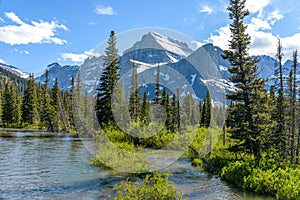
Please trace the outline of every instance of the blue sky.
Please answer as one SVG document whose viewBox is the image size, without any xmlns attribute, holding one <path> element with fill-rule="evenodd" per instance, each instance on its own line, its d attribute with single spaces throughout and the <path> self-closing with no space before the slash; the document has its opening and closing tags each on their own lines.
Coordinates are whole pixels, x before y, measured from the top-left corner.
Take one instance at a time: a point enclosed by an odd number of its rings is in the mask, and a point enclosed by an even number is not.
<svg viewBox="0 0 300 200">
<path fill-rule="evenodd" d="M 139 0 L 40 0 L 1 0 L 0 9 L 0 57 L 1 61 L 19 68 L 27 72 L 38 72 L 42 70 L 49 64 L 55 62 L 62 64 L 80 64 L 90 53 L 92 49 L 106 40 L 111 30 L 119 33 L 133 29 L 148 27 L 156 27 L 174 30 L 183 34 L 197 41 L 199 45 L 210 42 L 224 49 L 227 48 L 227 42 L 229 38 L 228 23 L 230 23 L 226 9 L 230 0 L 153 0 L 149 1 Z M 252 37 L 251 54 L 255 55 L 264 54 L 274 56 L 276 52 L 276 43 L 278 38 L 282 39 L 286 59 L 290 58 L 294 49 L 300 50 L 300 0 L 294 0 L 272 0 L 247 0 L 247 6 L 252 14 L 247 18 L 248 30 Z"/>
</svg>

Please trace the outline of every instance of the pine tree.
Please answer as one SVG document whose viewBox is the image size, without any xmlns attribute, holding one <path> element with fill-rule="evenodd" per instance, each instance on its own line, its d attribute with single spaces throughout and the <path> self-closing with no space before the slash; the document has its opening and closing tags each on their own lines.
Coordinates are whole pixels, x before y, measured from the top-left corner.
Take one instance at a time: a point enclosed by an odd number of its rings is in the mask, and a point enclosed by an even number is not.
<svg viewBox="0 0 300 200">
<path fill-rule="evenodd" d="M 276 107 L 274 111 L 275 112 L 277 117 L 275 120 L 277 122 L 275 132 L 274 130 L 273 143 L 275 151 L 280 154 L 283 159 L 287 156 L 287 129 L 286 125 L 287 121 L 286 113 L 285 112 L 287 108 L 287 101 L 285 97 L 284 91 L 283 80 L 283 74 L 282 57 L 283 57 L 281 41 L 279 39 L 278 41 L 277 52 L 276 56 L 278 60 L 279 65 L 277 70 L 275 74 L 279 77 L 279 87 L 276 104 Z"/>
<path fill-rule="evenodd" d="M 166 87 L 164 87 L 161 98 L 161 104 L 165 110 L 166 114 L 166 120 L 165 124 L 168 130 L 170 130 L 173 128 L 171 127 L 172 121 L 171 113 L 170 102 L 170 97 L 168 92 L 167 91 Z"/>
<path fill-rule="evenodd" d="M 234 83 L 237 90 L 226 97 L 234 103 L 229 110 L 229 115 L 227 119 L 230 126 L 228 131 L 234 144 L 228 149 L 235 152 L 247 152 L 253 154 L 256 162 L 260 160 L 262 155 L 262 151 L 266 149 L 264 137 L 268 137 L 269 133 L 270 120 L 267 114 L 268 109 L 266 92 L 264 88 L 265 84 L 265 80 L 259 79 L 257 76 L 257 71 L 256 60 L 254 60 L 249 56 L 248 47 L 250 44 L 250 36 L 246 32 L 247 27 L 244 23 L 244 18 L 249 15 L 249 11 L 245 9 L 245 0 L 230 0 L 230 4 L 228 8 L 229 14 L 229 18 L 234 21 L 230 24 L 231 38 L 229 42 L 229 50 L 225 51 L 225 56 L 233 66 L 228 70 L 231 74 L 230 80 Z"/>
<path fill-rule="evenodd" d="M 203 108 L 202 106 L 201 113 L 202 113 L 201 117 L 201 121 L 200 125 L 207 128 L 210 126 L 211 122 L 212 107 L 210 94 L 209 91 L 208 91 L 204 99 Z"/>
<path fill-rule="evenodd" d="M 30 74 L 29 80 L 28 80 L 25 92 L 23 96 L 22 107 L 22 116 L 23 122 L 27 123 L 28 124 L 33 124 L 37 123 L 38 119 L 38 100 L 36 90 L 36 85 L 34 79 L 34 75 L 32 74 Z"/>
<path fill-rule="evenodd" d="M 297 50 L 293 52 L 293 89 L 293 93 L 292 98 L 293 96 L 292 103 L 292 150 L 291 163 L 294 163 L 295 156 L 297 157 L 295 161 L 296 163 L 298 162 L 297 159 L 299 155 L 298 152 L 299 141 L 300 139 L 299 137 L 300 135 L 298 135 L 298 141 L 296 145 L 296 135 L 297 117 L 296 113 L 297 95 L 296 91 L 297 89 L 297 73 L 298 59 L 298 55 Z M 298 131 L 299 133 L 299 130 Z"/>
<path fill-rule="evenodd" d="M 147 93 L 145 90 L 144 93 L 142 102 L 141 117 L 143 124 L 147 124 L 145 125 L 149 124 L 150 120 L 149 122 L 150 119 L 149 118 L 149 113 L 150 107 L 147 97 Z"/>
<path fill-rule="evenodd" d="M 14 87 L 14 85 L 8 80 L 5 86 L 5 89 L 3 94 L 2 109 L 3 107 L 2 120 L 3 124 L 7 126 L 14 126 L 19 124 L 20 123 L 21 115 L 20 102 L 20 98 L 16 93 Z"/>
<path fill-rule="evenodd" d="M 155 96 L 154 103 L 159 104 L 160 102 L 161 97 L 160 94 L 160 64 L 158 64 L 157 69 L 157 76 L 156 81 L 155 92 Z"/>
<path fill-rule="evenodd" d="M 194 125 L 198 123 L 198 117 L 196 113 L 196 108 L 195 103 L 193 97 L 194 96 L 190 93 L 188 93 L 184 99 L 182 107 L 182 111 L 183 111 L 182 115 L 182 119 L 183 125 Z"/>
<path fill-rule="evenodd" d="M 74 101 L 73 96 L 73 95 L 75 88 L 75 80 L 74 76 L 72 76 L 71 83 L 70 95 L 69 99 L 70 97 L 70 102 L 67 108 L 68 108 L 69 120 L 71 124 L 71 126 L 75 127 L 73 112 L 73 102 L 74 104 L 73 99 Z"/>
<path fill-rule="evenodd" d="M 171 112 L 172 120 L 171 122 L 172 126 L 171 130 L 172 132 L 176 132 L 178 129 L 178 121 L 177 123 L 178 117 L 178 110 L 177 112 L 178 107 L 178 103 L 177 96 L 174 94 L 173 93 L 171 107 Z"/>
<path fill-rule="evenodd" d="M 56 111 L 52 105 L 52 101 L 49 90 L 49 74 L 47 69 L 46 72 L 46 77 L 44 86 L 42 88 L 41 102 L 40 105 L 42 109 L 41 110 L 41 125 L 46 127 L 47 129 L 53 131 L 51 132 L 58 131 L 58 127 L 56 127 L 56 118 L 57 114 Z"/>
<path fill-rule="evenodd" d="M 103 124 L 113 121 L 113 117 L 111 109 L 111 99 L 114 88 L 117 83 L 119 79 L 119 75 L 118 71 L 120 70 L 119 61 L 117 53 L 116 44 L 116 39 L 114 31 L 111 31 L 110 37 L 108 41 L 108 46 L 105 51 L 106 55 L 104 57 L 103 70 L 102 75 L 99 82 L 100 82 L 97 88 L 96 111 L 97 117 L 100 124 L 105 123 Z"/>
<path fill-rule="evenodd" d="M 21 122 L 22 118 L 22 109 L 21 111 L 22 97 L 20 95 L 15 92 L 16 104 L 14 110 L 13 117 L 14 115 L 13 122 L 14 126 L 18 126 Z M 14 92 L 14 89 L 11 90 Z M 11 87 L 14 88 L 14 86 Z"/>
<path fill-rule="evenodd" d="M 129 104 L 129 110 L 131 118 L 135 121 L 139 121 L 137 120 L 141 117 L 139 115 L 141 111 L 141 98 L 139 93 L 138 78 L 137 68 L 135 64 L 133 62 L 132 71 L 132 81 L 131 85 L 132 87 L 130 95 Z"/>
<path fill-rule="evenodd" d="M 59 94 L 60 92 L 58 84 L 58 80 L 56 77 L 55 82 L 55 83 L 51 91 L 52 105 L 58 114 L 59 110 L 59 105 L 60 99 L 58 98 L 60 98 Z"/>
</svg>

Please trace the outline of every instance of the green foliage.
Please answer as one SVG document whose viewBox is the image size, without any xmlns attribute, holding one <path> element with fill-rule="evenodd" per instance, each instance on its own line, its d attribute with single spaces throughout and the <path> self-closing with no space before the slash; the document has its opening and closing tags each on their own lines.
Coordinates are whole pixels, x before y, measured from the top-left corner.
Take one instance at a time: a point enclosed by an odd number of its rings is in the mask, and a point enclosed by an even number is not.
<svg viewBox="0 0 300 200">
<path fill-rule="evenodd" d="M 159 173 L 155 172 L 152 174 L 147 174 L 145 178 L 143 179 L 142 183 L 128 181 L 130 180 L 128 179 L 115 186 L 115 190 L 116 189 L 118 194 L 115 198 L 115 200 L 142 200 L 140 199 L 147 200 L 169 200 L 182 199 L 183 194 L 178 194 L 173 185 L 168 183 L 168 177 L 171 175 L 168 173 Z"/>
<path fill-rule="evenodd" d="M 145 90 L 143 97 L 143 101 L 141 111 L 141 122 L 146 125 L 150 124 L 149 123 L 149 119 L 150 121 L 149 117 L 150 105 L 147 98 L 147 93 Z"/>
<path fill-rule="evenodd" d="M 160 88 L 160 64 L 158 64 L 157 69 L 157 73 L 156 71 L 157 75 L 156 81 L 155 92 L 155 96 L 154 103 L 159 104 L 161 99 Z"/>
<path fill-rule="evenodd" d="M 40 99 L 41 102 L 40 103 L 41 111 L 40 109 L 41 123 L 41 127 L 45 127 L 53 132 L 58 131 L 57 122 L 57 113 L 55 109 L 52 104 L 52 100 L 50 95 L 48 83 L 49 83 L 48 70 L 46 70 L 46 78 L 44 86 L 42 86 L 42 93 Z"/>
<path fill-rule="evenodd" d="M 228 100 L 232 100 L 232 103 L 228 113 L 227 124 L 230 137 L 234 142 L 232 146 L 229 149 L 234 152 L 247 152 L 253 154 L 257 163 L 261 158 L 261 154 L 268 148 L 266 144 L 266 138 L 270 138 L 270 128 L 271 124 L 269 114 L 269 108 L 267 102 L 267 95 L 265 89 L 264 90 L 266 80 L 261 79 L 257 77 L 257 71 L 256 60 L 250 58 L 248 46 L 250 45 L 251 39 L 249 35 L 246 31 L 247 26 L 244 23 L 244 18 L 250 13 L 245 7 L 245 0 L 230 0 L 230 4 L 228 8 L 229 14 L 229 18 L 233 21 L 230 25 L 231 35 L 231 39 L 229 42 L 229 50 L 225 51 L 226 58 L 228 59 L 232 66 L 228 70 L 231 74 L 230 80 L 232 81 L 237 89 L 235 92 L 227 95 Z"/>
<path fill-rule="evenodd" d="M 274 165 L 270 168 L 261 168 L 256 166 L 252 163 L 245 161 L 237 161 L 228 163 L 221 171 L 221 178 L 239 187 L 247 190 L 252 191 L 258 194 L 271 195 L 275 196 L 278 199 L 300 199 L 300 170 L 299 166 L 291 167 L 278 167 Z"/>
<path fill-rule="evenodd" d="M 204 102 L 202 107 L 200 111 L 201 115 L 200 125 L 205 127 L 207 128 L 209 127 L 211 123 L 212 107 L 211 99 L 209 91 L 208 91 L 204 99 Z M 202 104 L 200 101 L 200 105 Z"/>
<path fill-rule="evenodd" d="M 22 107 L 22 118 L 24 123 L 31 125 L 36 124 L 39 118 L 38 107 L 38 101 L 36 91 L 36 87 L 33 74 L 31 74 L 30 77 L 30 79 L 28 80 L 25 92 L 23 96 Z"/>
<path fill-rule="evenodd" d="M 252 167 L 248 162 L 240 161 L 234 161 L 236 162 L 231 162 L 226 166 L 222 168 L 221 173 L 221 178 L 241 188 L 243 187 L 244 183 L 244 179 L 251 174 L 252 168 Z"/>
<path fill-rule="evenodd" d="M 139 93 L 138 78 L 137 68 L 133 62 L 132 71 L 132 80 L 131 87 L 132 85 L 129 101 L 129 110 L 131 118 L 132 119 L 135 121 L 138 121 L 141 117 L 140 118 L 141 104 L 141 98 Z"/>
<path fill-rule="evenodd" d="M 100 83 L 97 88 L 96 111 L 97 117 L 100 124 L 107 123 L 111 121 L 113 121 L 113 116 L 111 108 L 111 100 L 113 92 L 114 89 L 119 79 L 119 75 L 118 70 L 120 70 L 119 61 L 117 53 L 116 44 L 116 39 L 114 31 L 111 31 L 110 37 L 108 41 L 108 46 L 105 51 L 106 54 L 104 58 L 103 69 L 102 75 L 100 78 Z"/>
<path fill-rule="evenodd" d="M 6 126 L 17 126 L 20 124 L 21 116 L 21 98 L 15 91 L 14 85 L 8 80 L 5 86 L 5 87 L 2 99 L 2 123 Z"/>
</svg>

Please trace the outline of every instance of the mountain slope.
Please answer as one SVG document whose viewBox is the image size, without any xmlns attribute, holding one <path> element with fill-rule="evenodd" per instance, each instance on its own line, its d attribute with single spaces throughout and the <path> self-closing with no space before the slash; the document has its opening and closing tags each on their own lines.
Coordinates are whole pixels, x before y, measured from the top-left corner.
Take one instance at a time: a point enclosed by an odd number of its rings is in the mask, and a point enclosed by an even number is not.
<svg viewBox="0 0 300 200">
<path fill-rule="evenodd" d="M 13 66 L 1 63 L 0 62 L 0 67 L 18 76 L 22 78 L 26 78 L 25 79 L 29 77 L 29 74 L 24 72 L 21 70 Z"/>
<path fill-rule="evenodd" d="M 71 87 L 71 83 L 72 77 L 76 78 L 79 69 L 80 67 L 76 65 L 74 66 L 69 65 L 63 66 L 57 63 L 53 63 L 49 65 L 48 65 L 46 69 L 48 70 L 49 80 L 49 86 L 52 87 L 54 86 L 55 80 L 57 78 L 58 78 L 59 84 L 60 89 L 67 90 L 69 90 Z M 46 78 L 45 73 L 43 73 L 39 76 L 35 77 L 36 82 L 39 82 L 44 83 Z"/>
<path fill-rule="evenodd" d="M 120 63 L 122 67 L 121 73 L 124 73 L 130 70 L 132 66 L 132 62 L 129 60 L 136 60 L 137 62 L 141 62 L 149 64 L 156 64 L 160 63 L 161 65 L 169 63 L 174 63 L 188 56 L 193 52 L 186 43 L 182 42 L 172 38 L 166 37 L 154 32 L 150 32 L 142 37 L 141 40 L 136 42 L 132 47 L 124 51 L 123 55 L 120 59 Z"/>
<path fill-rule="evenodd" d="M 5 83 L 6 85 L 7 80 L 10 80 L 15 86 L 17 92 L 22 93 L 24 92 L 26 85 L 27 80 L 24 78 L 22 77 L 27 77 L 30 75 L 26 76 L 23 72 L 17 68 L 12 66 L 0 63 L 0 88 L 1 90 L 4 89 Z M 18 72 L 20 73 L 17 73 Z"/>
</svg>

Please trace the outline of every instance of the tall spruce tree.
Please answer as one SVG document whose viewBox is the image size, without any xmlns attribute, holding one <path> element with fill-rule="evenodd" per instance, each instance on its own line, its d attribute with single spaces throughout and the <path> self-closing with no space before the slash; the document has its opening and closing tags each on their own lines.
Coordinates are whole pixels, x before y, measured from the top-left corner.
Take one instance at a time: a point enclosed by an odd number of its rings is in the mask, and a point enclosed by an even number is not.
<svg viewBox="0 0 300 200">
<path fill-rule="evenodd" d="M 113 121 L 113 117 L 111 109 L 111 99 L 114 88 L 117 83 L 119 79 L 119 72 L 118 72 L 121 68 L 119 65 L 119 61 L 117 53 L 116 43 L 116 39 L 114 31 L 111 31 L 110 37 L 108 40 L 108 46 L 105 51 L 104 61 L 103 66 L 103 70 L 102 75 L 99 81 L 99 84 L 97 88 L 96 107 L 96 112 L 98 120 L 100 124 L 105 123 L 103 124 Z"/>
<path fill-rule="evenodd" d="M 132 77 L 131 86 L 132 86 L 130 95 L 129 104 L 129 110 L 131 118 L 135 121 L 138 121 L 140 117 L 139 115 L 141 111 L 141 98 L 139 93 L 138 78 L 137 67 L 133 62 L 132 69 Z"/>
<path fill-rule="evenodd" d="M 158 62 L 157 71 L 156 85 L 155 88 L 155 96 L 154 103 L 159 104 L 161 99 L 160 88 L 160 65 Z"/>
<path fill-rule="evenodd" d="M 30 74 L 29 79 L 27 82 L 27 84 L 25 92 L 23 96 L 22 107 L 22 116 L 23 122 L 27 123 L 28 124 L 33 124 L 37 123 L 38 119 L 38 100 L 36 90 L 36 85 L 34 79 L 34 75 L 32 74 Z"/>
<path fill-rule="evenodd" d="M 210 95 L 209 91 L 208 91 L 204 99 L 204 101 L 201 111 L 201 118 L 200 125 L 207 128 L 211 125 L 212 108 L 211 98 Z"/>
<path fill-rule="evenodd" d="M 251 58 L 248 51 L 248 47 L 250 44 L 250 36 L 246 32 L 247 27 L 244 23 L 244 18 L 250 13 L 245 7 L 245 0 L 230 0 L 230 4 L 228 8 L 229 13 L 229 17 L 233 22 L 230 24 L 231 38 L 229 42 L 229 50 L 225 51 L 225 56 L 233 66 L 228 70 L 231 74 L 230 80 L 234 83 L 237 90 L 231 94 L 227 94 L 227 98 L 233 102 L 232 106 L 229 110 L 229 114 L 227 118 L 230 126 L 228 130 L 233 143 L 229 150 L 236 152 L 247 152 L 253 154 L 256 162 L 260 160 L 262 155 L 262 151 L 266 149 L 265 139 L 269 134 L 270 121 L 267 113 L 268 109 L 266 92 L 264 88 L 266 81 L 257 77 L 257 70 L 256 61 Z"/>
<path fill-rule="evenodd" d="M 41 123 L 42 127 L 46 127 L 47 129 L 53 131 L 51 132 L 58 131 L 58 127 L 56 127 L 56 118 L 57 114 L 56 111 L 52 105 L 52 101 L 49 90 L 49 74 L 48 70 L 46 70 L 46 74 L 45 83 L 43 87 L 42 86 L 41 104 L 40 102 L 41 112 Z"/>
<path fill-rule="evenodd" d="M 161 98 L 161 104 L 165 110 L 166 114 L 166 120 L 165 124 L 168 130 L 170 130 L 173 128 L 171 127 L 172 121 L 171 113 L 170 102 L 170 97 L 168 92 L 167 91 L 166 87 L 164 87 Z"/>
<path fill-rule="evenodd" d="M 287 101 L 284 92 L 283 76 L 283 72 L 282 57 L 283 59 L 282 45 L 280 40 L 278 40 L 277 52 L 276 57 L 278 61 L 278 69 L 276 69 L 275 76 L 276 74 L 279 80 L 279 85 L 275 111 L 276 115 L 276 128 L 274 132 L 273 139 L 272 143 L 274 148 L 277 153 L 279 153 L 282 158 L 286 158 L 287 154 L 287 126 L 286 128 L 287 118 L 286 112 L 287 106 Z"/>
<path fill-rule="evenodd" d="M 4 92 L 3 95 L 2 107 L 3 109 L 2 117 L 2 121 L 5 126 L 14 126 L 19 124 L 20 122 L 21 116 L 20 101 L 20 97 L 16 94 L 15 89 L 13 84 L 8 80 L 5 86 Z"/>
<path fill-rule="evenodd" d="M 150 121 L 149 116 L 150 107 L 147 96 L 147 92 L 145 90 L 144 93 L 142 102 L 141 115 L 141 119 L 144 125 L 145 123 L 146 125 L 149 124 Z"/>
<path fill-rule="evenodd" d="M 178 117 L 178 102 L 176 94 L 173 94 L 172 98 L 171 107 L 171 115 L 172 119 L 171 122 L 172 126 L 171 130 L 172 132 L 176 132 L 178 129 L 178 121 L 177 123 Z"/>
<path fill-rule="evenodd" d="M 55 78 L 55 82 L 53 87 L 51 91 L 52 105 L 58 114 L 59 110 L 60 98 L 59 92 L 60 93 L 58 82 L 58 78 Z"/>
</svg>

